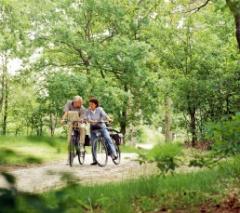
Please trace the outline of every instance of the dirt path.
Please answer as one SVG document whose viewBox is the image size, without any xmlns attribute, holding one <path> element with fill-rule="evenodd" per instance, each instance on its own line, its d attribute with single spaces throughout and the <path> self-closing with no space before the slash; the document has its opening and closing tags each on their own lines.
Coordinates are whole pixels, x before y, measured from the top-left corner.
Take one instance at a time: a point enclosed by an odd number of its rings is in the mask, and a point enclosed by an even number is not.
<svg viewBox="0 0 240 213">
<path fill-rule="evenodd" d="M 17 183 L 17 189 L 22 191 L 31 192 L 36 192 L 36 193 L 48 190 L 51 188 L 56 188 L 66 185 L 66 177 L 70 176 L 75 180 L 84 183 L 91 184 L 111 182 L 115 181 L 119 181 L 136 178 L 140 176 L 148 175 L 154 171 L 154 167 L 147 165 L 141 165 L 137 162 L 133 160 L 137 158 L 136 154 L 130 153 L 123 153 L 122 156 L 121 164 L 117 166 L 112 163 L 110 158 L 107 166 L 103 168 L 96 166 L 90 166 L 91 160 L 91 155 L 86 156 L 85 164 L 81 166 L 78 163 L 77 159 L 75 158 L 73 167 L 71 168 L 66 165 L 66 160 L 61 161 L 37 167 L 20 169 L 9 172 L 16 177 Z M 7 187 L 7 184 L 4 179 L 0 178 L 0 187 Z"/>
</svg>

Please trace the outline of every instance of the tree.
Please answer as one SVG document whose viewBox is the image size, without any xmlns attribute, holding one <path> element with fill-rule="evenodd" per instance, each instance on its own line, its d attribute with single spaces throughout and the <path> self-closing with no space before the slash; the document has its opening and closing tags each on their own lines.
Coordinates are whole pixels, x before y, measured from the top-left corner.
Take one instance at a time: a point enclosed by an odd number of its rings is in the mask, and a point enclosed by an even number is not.
<svg viewBox="0 0 240 213">
<path fill-rule="evenodd" d="M 22 50 L 24 42 L 24 37 L 23 32 L 26 27 L 26 20 L 22 14 L 20 22 L 20 16 L 21 12 L 20 8 L 16 9 L 15 5 L 20 5 L 15 1 L 0 1 L 0 52 L 1 72 L 0 74 L 1 78 L 1 86 L 0 107 L 0 111 L 2 115 L 2 133 L 5 135 L 7 131 L 8 116 L 9 104 L 8 105 L 9 91 L 11 80 L 8 71 L 8 65 L 11 60 L 18 55 L 20 55 L 24 52 Z"/>
<path fill-rule="evenodd" d="M 226 0 L 226 2 L 234 17 L 236 28 L 236 38 L 238 43 L 238 47 L 240 51 L 240 4 L 239 0 Z"/>
<path fill-rule="evenodd" d="M 234 18 L 235 24 L 236 38 L 238 46 L 239 51 L 240 49 L 240 4 L 239 0 L 224 0 L 224 1 L 226 5 L 230 10 Z M 192 7 L 192 8 L 185 11 L 183 12 L 187 13 L 196 12 L 200 11 L 200 10 L 208 5 L 211 1 L 212 0 L 205 0 L 203 3 L 195 7 Z M 217 5 L 217 4 L 222 5 L 223 1 L 221 0 L 217 0 L 216 3 L 216 7 Z M 224 7 L 220 6 L 221 9 Z"/>
<path fill-rule="evenodd" d="M 141 30 L 150 20 L 148 16 L 151 11 L 141 10 L 142 5 L 138 2 L 134 2 L 129 5 L 127 0 L 120 3 L 115 1 L 92 1 L 74 2 L 64 1 L 62 2 L 54 1 L 47 6 L 43 6 L 43 12 L 39 13 L 33 24 L 37 26 L 42 25 L 41 32 L 35 27 L 36 36 L 35 40 L 40 45 L 44 45 L 44 54 L 39 66 L 42 69 L 60 69 L 64 72 L 73 72 L 77 79 L 77 75 L 87 76 L 89 84 L 89 91 L 88 96 L 96 94 L 101 95 L 97 92 L 94 78 L 103 78 L 103 82 L 109 82 L 109 78 L 116 82 L 114 86 L 117 90 L 121 89 L 121 94 L 125 94 L 121 104 L 122 108 L 118 112 L 118 119 L 122 133 L 125 134 L 128 125 L 145 118 L 147 114 L 156 105 L 151 105 L 152 101 L 148 103 L 146 100 L 151 100 L 151 94 L 156 98 L 156 93 L 149 93 L 155 90 L 149 88 L 154 79 L 149 72 L 148 61 L 150 57 L 150 46 L 141 39 Z M 47 26 L 46 28 L 44 24 L 47 16 Z M 143 6 L 148 9 L 147 4 Z M 134 11 L 129 14 L 128 11 Z M 144 15 L 142 19 L 140 15 Z"/>
</svg>

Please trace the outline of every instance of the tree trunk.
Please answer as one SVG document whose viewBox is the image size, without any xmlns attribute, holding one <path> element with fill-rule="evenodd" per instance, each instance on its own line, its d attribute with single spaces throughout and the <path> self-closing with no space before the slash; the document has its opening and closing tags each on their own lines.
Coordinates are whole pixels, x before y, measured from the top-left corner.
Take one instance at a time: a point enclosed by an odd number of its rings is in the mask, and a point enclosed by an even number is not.
<svg viewBox="0 0 240 213">
<path fill-rule="evenodd" d="M 191 141 L 193 148 L 195 145 L 197 140 L 196 127 L 196 120 L 195 113 L 195 109 L 191 109 L 190 111 L 189 109 L 190 119 L 190 130 L 192 137 L 192 141 Z"/>
<path fill-rule="evenodd" d="M 120 121 L 120 130 L 124 137 L 125 137 L 127 130 L 127 121 L 128 111 L 127 113 L 128 109 L 129 100 L 128 96 L 124 101 L 124 103 L 122 109 Z M 127 92 L 128 92 L 128 89 L 126 85 L 124 87 L 124 91 Z"/>
<path fill-rule="evenodd" d="M 5 91 L 4 104 L 3 119 L 3 135 L 6 135 L 7 131 L 7 126 L 8 110 L 8 84 L 9 83 L 5 82 Z"/>
<path fill-rule="evenodd" d="M 201 107 L 200 109 L 200 114 L 199 118 L 200 116 L 199 129 L 200 135 L 200 139 L 203 139 L 204 137 L 204 117 L 203 116 L 204 112 L 203 114 Z"/>
<path fill-rule="evenodd" d="M 165 100 L 165 126 L 164 124 L 165 128 L 165 142 L 169 142 L 172 141 L 172 130 L 171 132 L 172 124 L 172 101 L 170 97 L 166 97 Z"/>
<path fill-rule="evenodd" d="M 127 111 L 125 106 L 123 106 L 122 113 L 121 113 L 120 128 L 121 133 L 125 136 L 126 132 L 127 124 Z"/>
<path fill-rule="evenodd" d="M 2 70 L 2 98 L 1 96 L 2 101 L 3 111 L 2 134 L 5 135 L 6 135 L 7 130 L 7 126 L 8 110 L 8 87 L 7 70 L 7 56 L 5 55 L 3 55 L 2 60 L 2 65 L 3 63 Z"/>
<path fill-rule="evenodd" d="M 43 122 L 42 118 L 43 119 L 41 114 L 40 118 L 40 122 L 39 131 L 39 136 L 42 136 L 43 134 Z"/>
<path fill-rule="evenodd" d="M 236 30 L 236 37 L 238 45 L 239 50 L 240 52 L 240 2 L 237 0 L 226 0 L 227 5 L 231 11 L 233 15 L 235 20 Z"/>
<path fill-rule="evenodd" d="M 56 120 L 54 114 L 52 113 L 50 113 L 50 132 L 51 136 L 54 136 L 56 124 Z"/>
<path fill-rule="evenodd" d="M 238 44 L 239 51 L 240 49 L 240 14 L 235 16 L 236 31 L 236 36 Z"/>
<path fill-rule="evenodd" d="M 27 136 L 29 136 L 29 126 L 28 122 L 26 126 L 27 130 Z"/>
<path fill-rule="evenodd" d="M 120 131 L 123 135 L 124 136 L 126 135 L 127 125 L 127 113 L 128 101 L 128 97 L 124 102 L 122 109 L 120 121 Z"/>
<path fill-rule="evenodd" d="M 0 112 L 2 112 L 3 104 L 4 97 L 5 87 L 4 89 L 5 85 L 5 73 L 4 69 L 5 71 L 4 64 L 4 60 L 2 56 L 2 62 L 3 60 L 2 64 L 3 63 L 2 69 L 1 82 L 1 90 L 0 105 Z"/>
</svg>

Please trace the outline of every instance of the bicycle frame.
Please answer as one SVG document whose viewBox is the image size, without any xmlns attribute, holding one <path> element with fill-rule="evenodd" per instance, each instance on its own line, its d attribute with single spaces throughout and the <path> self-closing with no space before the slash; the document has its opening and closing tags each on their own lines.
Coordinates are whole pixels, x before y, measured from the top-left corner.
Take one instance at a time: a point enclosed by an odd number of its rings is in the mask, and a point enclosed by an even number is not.
<svg viewBox="0 0 240 213">
<path fill-rule="evenodd" d="M 82 121 L 72 121 L 67 123 L 69 123 L 69 131 L 72 131 L 68 134 L 72 135 L 70 136 L 69 149 L 69 161 L 70 161 L 69 165 L 72 166 L 74 157 L 77 155 L 78 156 L 78 160 L 81 166 L 84 162 L 85 156 L 85 151 L 83 152 L 80 151 L 80 132 L 81 124 L 85 123 Z"/>
</svg>

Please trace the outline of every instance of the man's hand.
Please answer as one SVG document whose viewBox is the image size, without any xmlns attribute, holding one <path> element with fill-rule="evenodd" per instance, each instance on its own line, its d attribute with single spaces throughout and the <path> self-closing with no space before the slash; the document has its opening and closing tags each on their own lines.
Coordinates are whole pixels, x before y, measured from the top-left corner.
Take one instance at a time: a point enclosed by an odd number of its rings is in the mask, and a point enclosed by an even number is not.
<svg viewBox="0 0 240 213">
<path fill-rule="evenodd" d="M 63 125 L 66 121 L 65 117 L 66 119 L 68 112 L 67 110 L 65 113 L 64 111 L 64 116 L 63 114 L 61 121 L 59 122 Z"/>
<path fill-rule="evenodd" d="M 67 120 L 63 119 L 59 122 L 63 125 L 64 125 L 66 121 Z"/>
</svg>

